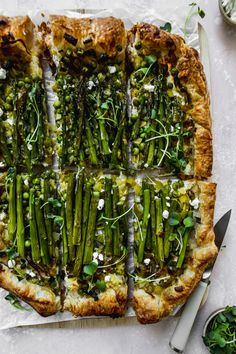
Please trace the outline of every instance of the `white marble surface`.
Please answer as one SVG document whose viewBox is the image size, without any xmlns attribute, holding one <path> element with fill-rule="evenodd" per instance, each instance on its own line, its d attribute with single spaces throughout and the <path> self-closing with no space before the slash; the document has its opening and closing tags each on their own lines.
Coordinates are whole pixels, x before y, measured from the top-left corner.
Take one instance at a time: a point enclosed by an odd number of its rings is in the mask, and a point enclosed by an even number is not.
<svg viewBox="0 0 236 354">
<path fill-rule="evenodd" d="M 201 310 L 194 325 L 186 351 L 187 354 L 202 354 L 207 353 L 201 338 L 202 328 L 205 320 L 210 313 L 217 308 L 229 304 L 236 304 L 236 247 L 234 230 L 236 229 L 235 213 L 236 203 L 236 157 L 235 153 L 236 131 L 236 31 L 224 23 L 219 13 L 217 0 L 202 0 L 198 2 L 207 14 L 203 21 L 208 34 L 211 54 L 212 100 L 214 143 L 214 170 L 213 179 L 218 183 L 216 211 L 215 216 L 216 221 L 227 209 L 233 208 L 231 220 L 225 241 L 226 246 L 219 256 L 212 278 L 212 282 L 207 303 Z M 158 324 L 145 326 L 138 324 L 135 319 L 103 320 L 94 320 L 74 321 L 63 324 L 18 328 L 0 331 L 0 354 L 39 354 L 43 353 L 52 354 L 76 353 L 87 354 L 99 353 L 108 354 L 140 354 L 145 352 L 149 354 L 168 354 L 172 353 L 168 346 L 168 342 L 176 323 L 176 319 L 171 318 Z M 71 0 L 0 0 L 0 8 L 14 10 L 18 7 L 22 9 L 45 8 L 84 7 L 87 1 Z M 121 7 L 134 4 L 134 1 L 115 0 L 112 5 Z M 159 1 L 149 0 L 135 0 L 139 3 L 145 4 L 149 7 L 158 6 Z M 111 1 L 94 1 L 102 8 L 111 6 Z M 167 6 L 173 3 L 178 4 L 178 0 L 165 0 Z"/>
</svg>

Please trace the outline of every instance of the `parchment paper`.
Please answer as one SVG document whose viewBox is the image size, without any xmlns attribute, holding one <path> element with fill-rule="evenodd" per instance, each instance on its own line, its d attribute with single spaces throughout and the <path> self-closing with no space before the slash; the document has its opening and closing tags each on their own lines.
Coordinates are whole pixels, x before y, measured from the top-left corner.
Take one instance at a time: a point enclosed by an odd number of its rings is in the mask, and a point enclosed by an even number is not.
<svg viewBox="0 0 236 354">
<path fill-rule="evenodd" d="M 153 1 L 140 0 L 139 6 L 130 4 L 130 2 L 122 1 L 124 8 L 115 8 L 115 0 L 113 4 L 109 1 L 92 1 L 88 0 L 79 2 L 80 7 L 77 8 L 73 7 L 73 10 L 65 10 L 65 6 L 69 7 L 71 1 L 57 1 L 57 10 L 53 10 L 54 1 L 49 1 L 48 9 L 40 9 L 40 3 L 33 7 L 38 10 L 30 11 L 31 4 L 31 0 L 18 0 L 18 8 L 10 12 L 5 12 L 0 10 L 0 14 L 10 16 L 23 15 L 28 14 L 35 23 L 39 24 L 43 21 L 47 20 L 49 14 L 62 14 L 71 17 L 102 17 L 111 15 L 120 18 L 124 21 L 127 30 L 134 24 L 138 22 L 148 22 L 156 25 L 161 26 L 168 22 L 172 23 L 172 32 L 184 36 L 184 27 L 185 21 L 190 9 L 186 1 L 180 0 L 177 6 L 173 1 L 160 0 L 155 2 Z M 66 321 L 73 320 L 80 320 L 84 318 L 75 318 L 69 313 L 58 313 L 52 316 L 46 318 L 42 317 L 29 306 L 22 302 L 27 311 L 16 309 L 7 301 L 4 298 L 8 292 L 0 288 L 0 329 L 5 329 L 13 327 Z M 187 35 L 185 39 L 188 44 L 199 51 L 199 42 L 197 26 L 197 17 L 192 18 L 187 27 Z M 125 317 L 134 316 L 134 310 L 129 306 Z M 53 112 L 52 107 L 52 93 L 49 88 L 49 101 L 50 111 Z M 46 82 L 50 87 L 52 78 L 46 70 Z M 111 10 L 101 10 L 108 7 Z M 153 6 L 149 8 L 149 2 Z"/>
</svg>

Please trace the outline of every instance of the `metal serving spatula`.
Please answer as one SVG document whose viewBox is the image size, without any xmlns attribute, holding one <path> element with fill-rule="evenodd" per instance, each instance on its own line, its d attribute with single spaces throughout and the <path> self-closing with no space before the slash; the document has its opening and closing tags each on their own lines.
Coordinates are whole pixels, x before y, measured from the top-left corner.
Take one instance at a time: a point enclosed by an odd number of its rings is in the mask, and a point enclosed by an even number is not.
<svg viewBox="0 0 236 354">
<path fill-rule="evenodd" d="M 169 343 L 171 348 L 178 353 L 183 353 L 195 319 L 197 315 L 199 308 L 205 293 L 207 287 L 210 282 L 210 278 L 215 262 L 207 268 L 203 274 L 202 279 L 186 303 L 183 311 L 173 334 Z M 219 250 L 220 250 L 227 229 L 231 214 L 231 209 L 225 214 L 224 214 L 220 220 L 216 224 L 214 228 L 215 236 L 215 242 Z"/>
</svg>

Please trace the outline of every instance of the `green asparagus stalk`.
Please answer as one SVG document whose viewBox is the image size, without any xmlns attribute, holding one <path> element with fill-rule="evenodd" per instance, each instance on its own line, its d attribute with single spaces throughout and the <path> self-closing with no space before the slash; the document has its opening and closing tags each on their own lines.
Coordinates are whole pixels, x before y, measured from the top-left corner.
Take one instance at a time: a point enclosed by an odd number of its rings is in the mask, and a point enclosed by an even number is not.
<svg viewBox="0 0 236 354">
<path fill-rule="evenodd" d="M 121 139 L 123 134 L 124 128 L 124 124 L 121 122 L 118 128 L 118 129 L 114 142 L 112 150 L 111 161 L 111 168 L 117 168 L 118 162 L 117 157 L 118 159 L 118 150 L 120 146 L 121 142 Z"/>
<path fill-rule="evenodd" d="M 112 217 L 112 180 L 109 178 L 105 178 L 105 217 L 109 219 L 113 218 Z M 112 255 L 113 242 L 112 238 L 112 234 L 111 223 L 108 221 L 106 221 L 105 224 L 105 254 L 108 256 Z"/>
<path fill-rule="evenodd" d="M 9 149 L 7 145 L 7 142 L 6 135 L 2 127 L 2 125 L 0 121 L 0 127 L 1 145 L 0 150 L 2 151 L 4 159 L 7 165 L 9 166 L 13 165 L 12 157 Z"/>
<path fill-rule="evenodd" d="M 43 264 L 48 265 L 50 261 L 49 255 L 48 242 L 47 235 L 43 213 L 41 207 L 40 199 L 39 198 L 35 198 L 35 210 L 37 226 L 38 234 L 39 235 L 40 247 L 41 259 L 42 257 Z"/>
<path fill-rule="evenodd" d="M 73 210 L 74 196 L 75 178 L 75 174 L 71 173 L 68 178 L 67 190 L 66 195 L 66 218 L 67 234 L 69 253 L 69 261 L 73 261 L 75 257 L 75 248 L 73 244 Z"/>
<path fill-rule="evenodd" d="M 9 191 L 9 202 L 8 211 L 9 215 L 8 230 L 8 236 L 10 241 L 14 241 L 16 233 L 17 226 L 16 219 L 17 210 L 16 209 L 16 178 L 15 169 L 11 170 L 13 171 L 8 171 L 10 172 Z"/>
<path fill-rule="evenodd" d="M 161 159 L 163 154 L 164 144 L 163 138 L 161 138 L 160 140 L 159 138 L 158 150 L 158 154 L 157 152 L 158 157 L 158 161 L 162 160 Z M 159 109 L 159 118 L 160 122 L 163 122 L 164 114 L 164 107 L 163 96 L 161 96 L 160 104 Z M 159 132 L 160 134 L 163 133 L 163 130 L 161 126 L 159 128 Z"/>
<path fill-rule="evenodd" d="M 95 147 L 94 146 L 92 133 L 89 124 L 87 124 L 86 127 L 86 134 L 88 141 L 89 148 L 90 154 L 90 158 L 92 166 L 93 165 L 98 165 L 98 161 Z"/>
<path fill-rule="evenodd" d="M 139 244 L 138 255 L 138 262 L 140 263 L 143 261 L 145 245 L 147 234 L 149 218 L 150 206 L 150 193 L 149 189 L 145 189 L 143 192 L 144 205 L 143 212 L 142 229 L 142 236 Z"/>
<path fill-rule="evenodd" d="M 160 264 L 161 268 L 163 266 L 164 258 L 164 248 L 162 235 L 163 231 L 163 227 L 162 208 L 162 203 L 161 198 L 157 198 L 155 201 L 156 211 L 156 231 L 157 243 L 157 247 L 158 257 Z"/>
<path fill-rule="evenodd" d="M 150 185 L 150 196 L 151 200 L 150 209 L 151 227 L 151 232 L 152 248 L 156 261 L 158 261 L 158 250 L 156 232 L 156 212 L 155 199 L 154 186 L 152 185 Z"/>
<path fill-rule="evenodd" d="M 176 268 L 181 268 L 184 261 L 185 256 L 186 252 L 187 245 L 189 237 L 191 230 L 191 228 L 186 228 L 184 233 L 183 240 L 183 246 L 180 253 L 177 263 Z"/>
<path fill-rule="evenodd" d="M 66 217 L 65 208 L 64 204 L 62 204 L 61 209 L 61 215 L 64 221 L 62 229 L 62 234 L 63 252 L 63 266 L 65 266 L 68 262 L 68 253 L 69 255 L 67 239 L 66 224 Z"/>
<path fill-rule="evenodd" d="M 92 186 L 92 181 L 88 181 L 85 185 L 85 190 L 83 202 L 82 229 L 82 242 L 78 245 L 77 250 L 75 263 L 73 271 L 75 275 L 79 274 L 83 263 L 84 250 L 87 231 L 87 229 L 88 219 L 90 207 L 91 192 Z"/>
<path fill-rule="evenodd" d="M 103 119 L 99 119 L 100 136 L 102 147 L 104 155 L 109 155 L 111 153 L 108 142 L 109 140 L 107 132 L 105 127 L 105 123 Z"/>
<path fill-rule="evenodd" d="M 117 221 L 114 226 L 113 233 L 113 252 L 114 256 L 121 256 L 121 239 L 120 226 L 119 221 Z M 118 216 L 117 205 L 119 201 L 119 188 L 116 186 L 114 186 L 113 189 L 113 218 L 119 217 Z"/>
<path fill-rule="evenodd" d="M 171 242 L 169 241 L 169 237 L 170 235 L 173 231 L 174 227 L 170 225 L 169 226 L 168 221 L 165 226 L 165 230 L 164 245 L 164 252 L 165 258 L 168 258 L 169 256 Z M 170 215 L 173 211 L 175 211 L 177 207 L 177 202 L 176 200 L 172 200 L 171 203 L 169 210 Z"/>
<path fill-rule="evenodd" d="M 40 250 L 38 238 L 37 227 L 35 211 L 35 207 L 34 190 L 33 188 L 30 189 L 29 206 L 29 218 L 30 234 L 31 246 L 32 258 L 34 262 L 38 262 L 40 259 Z"/>
<path fill-rule="evenodd" d="M 25 257 L 25 253 L 24 240 L 25 237 L 24 224 L 23 205 L 22 200 L 22 179 L 21 175 L 17 175 L 16 180 L 16 185 L 17 205 L 17 228 L 16 232 L 17 244 L 17 248 L 19 255 L 23 258 Z"/>
<path fill-rule="evenodd" d="M 88 221 L 87 231 L 85 248 L 84 253 L 83 263 L 86 264 L 90 263 L 92 261 L 92 257 L 94 244 L 94 237 L 96 224 L 97 208 L 100 195 L 100 193 L 96 191 L 95 190 L 92 194 L 91 201 L 89 216 Z"/>
<path fill-rule="evenodd" d="M 46 204 L 45 203 L 43 211 L 44 209 L 45 224 L 47 233 L 49 250 L 50 257 L 56 256 L 55 255 L 55 248 L 53 236 L 53 232 L 52 219 L 47 218 L 47 215 L 50 214 L 50 209 L 49 204 Z M 44 181 L 44 201 L 47 202 L 47 201 L 50 197 L 50 182 L 49 180 L 45 178 Z"/>
<path fill-rule="evenodd" d="M 80 245 L 82 241 L 82 209 L 83 205 L 82 201 L 83 197 L 83 173 L 80 173 L 78 180 L 77 188 L 75 198 L 75 212 L 74 217 L 73 236 L 73 244 L 76 245 Z"/>
</svg>

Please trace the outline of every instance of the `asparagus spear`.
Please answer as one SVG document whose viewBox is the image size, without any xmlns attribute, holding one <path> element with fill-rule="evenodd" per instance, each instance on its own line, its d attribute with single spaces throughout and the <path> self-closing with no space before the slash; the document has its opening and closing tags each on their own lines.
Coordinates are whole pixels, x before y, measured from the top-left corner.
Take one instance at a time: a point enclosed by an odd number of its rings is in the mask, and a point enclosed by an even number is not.
<svg viewBox="0 0 236 354">
<path fill-rule="evenodd" d="M 89 122 L 86 126 L 86 133 L 88 141 L 89 148 L 90 152 L 90 156 L 91 164 L 96 165 L 98 164 L 98 161 L 95 146 L 94 148 L 93 138 L 90 126 L 89 127 Z"/>
<path fill-rule="evenodd" d="M 111 168 L 117 168 L 118 161 L 117 160 L 118 150 L 120 146 L 121 140 L 123 134 L 124 128 L 124 124 L 121 122 L 118 128 L 118 129 L 113 145 L 111 159 Z"/>
<path fill-rule="evenodd" d="M 75 178 L 75 174 L 71 173 L 68 178 L 67 190 L 66 195 L 66 218 L 67 234 L 69 253 L 69 261 L 73 261 L 75 257 L 75 249 L 73 243 L 73 208 L 74 196 Z"/>
<path fill-rule="evenodd" d="M 44 208 L 45 224 L 47 233 L 49 249 L 49 253 L 51 257 L 55 256 L 55 248 L 53 236 L 52 219 L 47 218 L 47 216 L 50 212 L 50 209 L 49 204 L 45 204 Z M 46 203 L 49 198 L 50 196 L 50 182 L 49 180 L 45 178 L 44 181 L 44 199 Z"/>
<path fill-rule="evenodd" d="M 17 175 L 16 180 L 16 185 L 17 205 L 17 228 L 16 232 L 17 244 L 17 249 L 20 256 L 24 258 L 25 256 L 24 240 L 25 236 L 24 227 L 23 205 L 22 200 L 22 179 L 21 175 Z"/>
<path fill-rule="evenodd" d="M 34 190 L 33 188 L 30 189 L 29 208 L 29 218 L 30 234 L 31 246 L 32 258 L 34 262 L 38 262 L 40 259 L 40 251 L 38 238 L 37 227 L 35 211 L 35 207 Z"/>
<path fill-rule="evenodd" d="M 12 157 L 9 149 L 7 143 L 6 135 L 2 127 L 2 126 L 0 121 L 0 127 L 1 145 L 0 150 L 2 151 L 4 159 L 7 165 L 9 166 L 13 165 Z"/>
<path fill-rule="evenodd" d="M 48 265 L 50 261 L 49 257 L 49 253 L 47 235 L 46 230 L 44 217 L 43 214 L 41 207 L 40 199 L 39 198 L 35 198 L 35 210 L 37 226 L 38 233 L 39 237 L 40 245 L 40 251 L 43 263 L 43 264 Z"/>
<path fill-rule="evenodd" d="M 108 142 L 109 141 L 107 132 L 105 126 L 104 120 L 103 119 L 99 119 L 100 136 L 102 147 L 104 155 L 109 155 L 111 153 Z"/>
<path fill-rule="evenodd" d="M 121 241 L 120 226 L 119 221 L 117 221 L 114 226 L 113 233 L 113 252 L 114 256 L 120 256 L 121 254 Z M 114 218 L 118 217 L 117 206 L 117 205 L 119 201 L 119 188 L 116 186 L 114 186 L 113 189 L 113 218 Z"/>
<path fill-rule="evenodd" d="M 150 208 L 151 226 L 151 233 L 152 247 L 153 251 L 156 261 L 158 261 L 158 249 L 157 245 L 156 228 L 156 214 L 155 199 L 154 186 L 152 185 L 150 185 L 150 195 L 151 201 Z"/>
<path fill-rule="evenodd" d="M 164 144 L 163 138 L 161 138 L 159 139 L 158 150 L 158 154 L 157 152 L 158 157 L 158 161 L 160 161 L 162 157 L 163 154 Z M 162 122 L 164 117 L 164 106 L 163 97 L 162 95 L 160 99 L 159 114 L 159 118 L 160 122 Z M 160 134 L 163 133 L 163 130 L 161 126 L 159 128 L 159 132 Z"/>
<path fill-rule="evenodd" d="M 101 194 L 97 191 L 93 191 L 91 199 L 90 211 L 89 214 L 87 230 L 86 241 L 85 248 L 84 252 L 83 263 L 86 264 L 90 263 L 92 260 L 93 249 L 94 243 L 94 237 L 96 224 L 97 208 L 98 202 L 100 195 Z"/>
<path fill-rule="evenodd" d="M 150 193 L 149 189 L 145 189 L 143 192 L 144 206 L 143 211 L 142 230 L 142 236 L 139 244 L 138 255 L 138 262 L 140 263 L 143 261 L 145 244 L 147 235 L 148 224 L 149 220 L 150 204 Z"/>
<path fill-rule="evenodd" d="M 62 229 L 62 234 L 63 252 L 63 266 L 65 266 L 68 262 L 68 252 L 69 254 L 68 247 L 67 239 L 66 224 L 66 216 L 64 204 L 62 204 L 61 211 L 61 215 L 64 221 Z"/>
<path fill-rule="evenodd" d="M 181 268 L 184 261 L 187 245 L 189 237 L 191 230 L 191 228 L 186 228 L 183 236 L 183 246 L 180 253 L 177 263 L 176 268 Z"/>
<path fill-rule="evenodd" d="M 162 203 L 161 198 L 157 198 L 155 201 L 156 211 L 156 231 L 157 243 L 157 247 L 158 257 L 160 264 L 161 268 L 163 266 L 164 258 L 164 250 L 163 239 L 161 236 L 162 232 L 163 232 L 162 213 Z"/>
<path fill-rule="evenodd" d="M 17 227 L 16 218 L 16 176 L 15 169 L 10 169 L 12 170 L 9 170 L 10 175 L 9 196 L 9 202 L 8 211 L 9 215 L 8 232 L 8 236 L 10 241 L 14 241 Z"/>
<path fill-rule="evenodd" d="M 105 217 L 111 219 L 112 217 L 112 180 L 109 178 L 105 178 Z M 111 223 L 108 221 L 106 221 L 105 224 L 105 254 L 108 256 L 112 255 L 112 234 Z"/>
<path fill-rule="evenodd" d="M 168 258 L 170 250 L 170 246 L 171 244 L 169 240 L 169 237 L 173 230 L 173 226 L 169 225 L 168 222 L 167 222 L 165 226 L 165 230 L 164 247 L 164 252 L 165 258 Z M 170 215 L 173 211 L 175 211 L 177 207 L 177 202 L 176 200 L 172 200 L 171 203 L 169 210 Z"/>
<path fill-rule="evenodd" d="M 76 245 L 80 245 L 82 241 L 82 210 L 83 202 L 82 204 L 83 194 L 83 174 L 82 172 L 79 176 L 78 181 L 76 193 L 75 198 L 75 212 L 74 217 L 73 236 L 73 244 Z"/>
<path fill-rule="evenodd" d="M 77 250 L 75 263 L 73 271 L 75 275 L 79 273 L 81 269 L 83 262 L 84 251 L 86 236 L 88 219 L 90 207 L 90 201 L 92 185 L 92 181 L 88 181 L 85 185 L 85 190 L 83 204 L 82 226 L 82 241 L 78 246 Z"/>
</svg>

